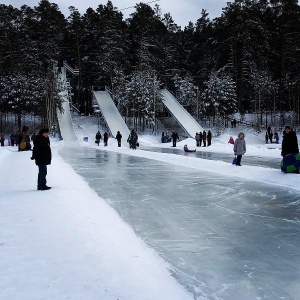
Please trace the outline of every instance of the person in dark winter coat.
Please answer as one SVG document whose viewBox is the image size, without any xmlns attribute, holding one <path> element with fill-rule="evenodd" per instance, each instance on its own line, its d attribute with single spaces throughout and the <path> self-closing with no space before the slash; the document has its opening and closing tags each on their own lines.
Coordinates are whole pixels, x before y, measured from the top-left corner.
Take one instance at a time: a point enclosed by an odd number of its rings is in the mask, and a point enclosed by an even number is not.
<svg viewBox="0 0 300 300">
<path fill-rule="evenodd" d="M 203 139 L 203 133 L 201 132 L 199 132 L 199 146 L 201 147 Z"/>
<path fill-rule="evenodd" d="M 206 147 L 206 142 L 207 136 L 206 131 L 203 131 L 203 147 Z"/>
<path fill-rule="evenodd" d="M 105 132 L 104 135 L 104 146 L 107 146 L 107 144 L 109 136 L 107 132 Z"/>
<path fill-rule="evenodd" d="M 99 144 L 101 140 L 102 137 L 100 131 L 97 131 L 96 135 L 95 136 L 95 142 L 99 147 Z"/>
<path fill-rule="evenodd" d="M 207 146 L 210 146 L 211 145 L 212 135 L 210 129 L 207 134 Z"/>
<path fill-rule="evenodd" d="M 127 141 L 129 144 L 131 149 L 137 150 L 136 149 L 136 148 L 138 144 L 138 136 L 134 129 L 132 129 L 132 130 L 127 140 Z"/>
<path fill-rule="evenodd" d="M 281 156 L 283 156 L 283 157 L 289 154 L 295 154 L 299 153 L 298 141 L 297 138 L 296 133 L 292 130 L 291 130 L 290 126 L 286 126 L 284 132 L 282 142 L 282 147 Z"/>
<path fill-rule="evenodd" d="M 118 147 L 121 147 L 121 142 L 122 136 L 120 132 L 121 131 L 117 131 L 116 140 L 117 138 L 118 143 Z"/>
<path fill-rule="evenodd" d="M 3 133 L 0 133 L 0 139 L 1 147 L 5 146 L 4 145 L 5 138 Z"/>
<path fill-rule="evenodd" d="M 244 139 L 244 133 L 240 132 L 237 139 L 235 140 L 234 147 L 234 154 L 237 155 L 236 166 L 241 166 L 241 162 L 242 154 L 243 156 L 246 152 L 246 143 Z"/>
<path fill-rule="evenodd" d="M 272 142 L 273 138 L 273 134 L 272 130 L 270 130 L 269 137 L 269 138 L 271 145 L 273 141 Z"/>
<path fill-rule="evenodd" d="M 173 143 L 173 147 L 176 147 L 176 143 L 179 139 L 179 137 L 177 133 L 177 132 L 174 131 L 171 136 L 172 138 Z"/>
<path fill-rule="evenodd" d="M 44 128 L 39 131 L 39 135 L 35 137 L 33 150 L 31 159 L 34 160 L 39 169 L 38 175 L 37 190 L 48 190 L 52 187 L 50 187 L 46 185 L 47 165 L 51 164 L 52 157 L 49 138 L 49 130 L 48 128 Z"/>
<path fill-rule="evenodd" d="M 266 131 L 265 137 L 265 141 L 267 145 L 268 144 L 269 136 L 268 131 Z"/>
<path fill-rule="evenodd" d="M 195 138 L 196 142 L 196 146 L 199 147 L 200 143 L 200 137 L 198 132 L 196 132 Z"/>
</svg>

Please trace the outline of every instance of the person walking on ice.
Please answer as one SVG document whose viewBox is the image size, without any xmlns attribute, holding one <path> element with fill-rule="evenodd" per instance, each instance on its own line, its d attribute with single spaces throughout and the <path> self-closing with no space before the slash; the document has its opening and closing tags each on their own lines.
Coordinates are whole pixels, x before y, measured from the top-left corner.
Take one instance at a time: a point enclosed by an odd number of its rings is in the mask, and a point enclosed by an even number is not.
<svg viewBox="0 0 300 300">
<path fill-rule="evenodd" d="M 100 132 L 99 130 L 96 134 L 95 138 L 95 142 L 99 147 L 99 144 L 101 140 L 102 137 Z"/>
<path fill-rule="evenodd" d="M 121 131 L 117 131 L 117 133 L 116 138 L 118 143 L 118 147 L 121 147 L 121 142 L 122 136 L 120 132 Z"/>
</svg>

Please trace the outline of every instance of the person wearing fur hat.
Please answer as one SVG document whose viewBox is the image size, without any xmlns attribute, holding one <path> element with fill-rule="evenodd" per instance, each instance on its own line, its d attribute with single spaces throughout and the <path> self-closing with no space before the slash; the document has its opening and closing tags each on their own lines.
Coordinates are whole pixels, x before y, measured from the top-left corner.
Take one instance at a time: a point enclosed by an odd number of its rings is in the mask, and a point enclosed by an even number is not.
<svg viewBox="0 0 300 300">
<path fill-rule="evenodd" d="M 49 130 L 48 128 L 44 128 L 39 131 L 39 135 L 37 135 L 34 141 L 34 145 L 31 159 L 34 160 L 39 170 L 38 175 L 37 186 L 37 190 L 48 190 L 52 188 L 46 185 L 47 181 L 46 179 L 47 171 L 47 165 L 50 165 L 51 163 L 52 156 L 51 152 L 49 136 Z"/>
<path fill-rule="evenodd" d="M 235 141 L 234 146 L 234 154 L 237 155 L 236 166 L 241 166 L 241 162 L 242 154 L 243 156 L 246 152 L 246 143 L 244 137 L 244 133 L 240 132 L 238 135 L 238 137 Z"/>
</svg>

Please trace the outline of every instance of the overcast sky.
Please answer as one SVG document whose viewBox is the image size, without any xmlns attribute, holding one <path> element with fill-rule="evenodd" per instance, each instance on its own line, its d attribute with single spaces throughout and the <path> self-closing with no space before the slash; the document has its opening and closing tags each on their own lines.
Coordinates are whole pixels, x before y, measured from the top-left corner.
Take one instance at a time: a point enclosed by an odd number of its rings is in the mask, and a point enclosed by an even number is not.
<svg viewBox="0 0 300 300">
<path fill-rule="evenodd" d="M 153 3 L 147 3 L 153 7 L 157 3 L 160 7 L 163 14 L 167 13 L 169 12 L 176 24 L 182 27 L 187 26 L 189 21 L 195 22 L 201 15 L 202 8 L 206 10 L 209 14 L 210 19 L 221 16 L 222 8 L 226 7 L 227 3 L 232 1 L 228 0 L 161 0 Z M 73 0 L 50 0 L 49 2 L 58 4 L 61 11 L 68 17 L 69 13 L 68 7 L 73 6 L 79 10 L 82 15 L 86 10 L 89 7 L 96 9 L 99 4 L 106 4 L 108 0 L 81 0 L 77 1 Z M 119 9 L 125 9 L 121 11 L 126 19 L 130 13 L 134 12 L 134 8 L 127 8 L 136 5 L 134 4 L 142 2 L 146 3 L 154 0 L 146 0 L 142 1 L 132 0 L 112 0 L 113 5 Z M 18 8 L 24 4 L 34 8 L 39 2 L 39 0 L 0 0 L 0 3 L 13 6 Z"/>
</svg>

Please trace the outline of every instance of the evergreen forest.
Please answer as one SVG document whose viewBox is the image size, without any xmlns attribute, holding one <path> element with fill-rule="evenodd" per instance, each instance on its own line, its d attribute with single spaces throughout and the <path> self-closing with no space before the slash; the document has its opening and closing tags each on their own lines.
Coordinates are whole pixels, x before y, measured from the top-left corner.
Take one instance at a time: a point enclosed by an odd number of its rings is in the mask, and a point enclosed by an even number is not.
<svg viewBox="0 0 300 300">
<path fill-rule="evenodd" d="M 300 117 L 300 8 L 297 0 L 237 0 L 228 2 L 220 17 L 211 20 L 208 14 L 204 9 L 195 24 L 191 22 L 183 28 L 177 25 L 170 13 L 163 13 L 157 4 L 153 7 L 143 2 L 136 4 L 134 12 L 125 20 L 122 13 L 110 0 L 104 5 L 99 5 L 96 10 L 89 8 L 81 15 L 76 7 L 69 7 L 69 17 L 64 16 L 57 5 L 46 0 L 41 0 L 37 6 L 31 7 L 24 5 L 18 8 L 0 3 L 0 103 L 1 129 L 7 115 L 14 115 L 21 126 L 22 115 L 28 114 L 42 117 L 47 121 L 56 109 L 61 107 L 61 98 L 59 94 L 62 88 L 57 82 L 57 71 L 66 61 L 72 68 L 80 70 L 78 75 L 68 74 L 72 92 L 72 103 L 84 114 L 93 114 L 92 90 L 105 89 L 110 91 L 117 106 L 124 117 L 138 116 L 146 119 L 150 122 L 167 114 L 161 102 L 160 88 L 168 88 L 183 106 L 197 119 L 220 116 L 229 119 L 235 113 L 253 113 L 257 115 L 257 123 L 263 125 L 263 115 L 282 115 L 288 113 L 291 117 L 290 121 L 292 126 L 299 126 Z"/>
</svg>

